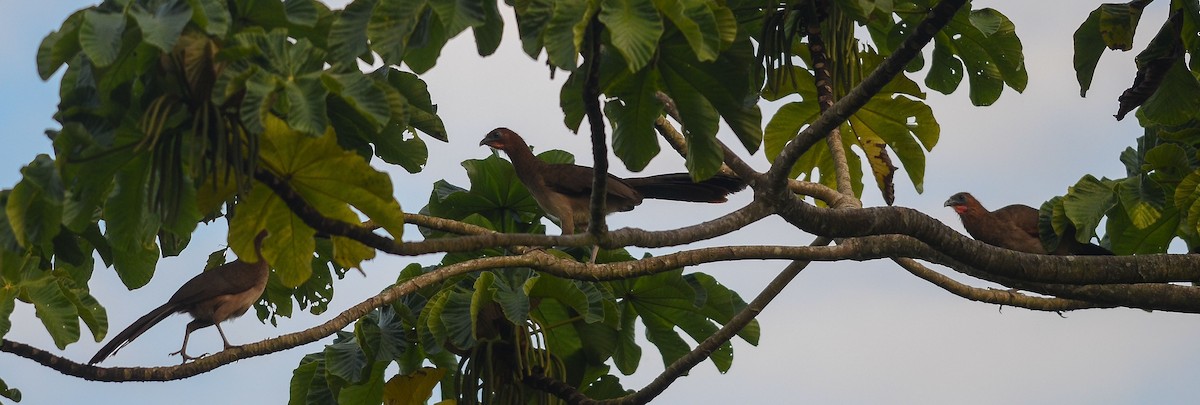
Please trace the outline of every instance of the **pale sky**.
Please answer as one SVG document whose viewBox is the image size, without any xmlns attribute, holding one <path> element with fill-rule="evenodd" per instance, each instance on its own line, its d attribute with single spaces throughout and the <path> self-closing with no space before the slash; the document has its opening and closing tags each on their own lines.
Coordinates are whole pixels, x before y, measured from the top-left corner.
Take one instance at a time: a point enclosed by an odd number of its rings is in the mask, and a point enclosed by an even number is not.
<svg viewBox="0 0 1200 405">
<path fill-rule="evenodd" d="M 722 376 L 707 362 L 669 388 L 655 403 L 708 404 L 770 402 L 841 404 L 1007 403 L 1050 404 L 1195 403 L 1194 378 L 1200 368 L 1200 325 L 1194 316 L 1124 309 L 1078 311 L 1059 315 L 965 301 L 914 277 L 887 261 L 812 264 L 761 314 L 762 340 L 756 348 L 736 340 L 732 371 Z M 1120 178 L 1124 173 L 1117 156 L 1142 133 L 1132 117 L 1115 122 L 1116 98 L 1133 79 L 1132 54 L 1106 53 L 1087 98 L 1080 98 L 1072 67 L 1072 33 L 1098 2 L 1061 2 L 1050 8 L 1038 1 L 976 2 L 975 7 L 994 6 L 1013 20 L 1023 43 L 1030 80 L 1024 95 L 1008 89 L 993 107 L 970 107 L 965 84 L 951 97 L 931 92 L 929 100 L 942 127 L 941 140 L 928 157 L 925 194 L 915 194 L 905 175 L 897 175 L 897 204 L 918 209 L 961 231 L 957 217 L 941 203 L 954 192 L 970 191 L 991 209 L 1014 203 L 1033 205 L 1060 194 L 1085 174 Z M 489 129 L 503 125 L 522 133 L 538 150 L 565 149 L 588 163 L 587 137 L 570 134 L 561 123 L 557 89 L 566 75 L 551 83 L 545 64 L 523 55 L 511 24 L 497 56 L 479 59 L 469 34 L 451 41 L 437 67 L 425 77 L 450 134 L 450 144 L 430 141 L 431 162 L 421 175 L 390 168 L 402 208 L 414 212 L 427 201 L 432 181 L 443 179 L 465 187 L 467 177 L 457 162 L 490 154 L 477 143 Z M 0 354 L 0 379 L 25 392 L 24 404 L 119 403 L 137 404 L 286 403 L 290 373 L 303 355 L 320 350 L 322 343 L 242 361 L 187 380 L 164 383 L 96 383 L 65 376 L 14 355 Z M 0 116 L 12 144 L 0 150 L 0 187 L 11 187 L 19 178 L 19 168 L 51 147 L 42 130 L 56 126 L 50 117 L 57 102 L 57 77 L 46 83 L 37 78 L 34 56 L 42 38 L 87 1 L 61 0 L 50 2 L 9 2 L 0 19 Z M 127 293 L 110 268 L 97 268 L 90 288 L 108 311 L 111 330 L 116 331 L 160 303 L 203 265 L 206 256 L 223 245 L 223 229 L 205 229 L 182 256 L 161 260 L 156 277 L 147 287 Z M 336 283 L 337 294 L 329 313 L 283 320 L 277 328 L 259 323 L 251 314 L 224 327 L 233 343 L 240 344 L 305 329 L 380 291 L 407 262 L 435 262 L 435 257 L 403 258 L 384 257 L 366 264 L 367 278 L 354 274 Z M 713 218 L 748 203 L 750 193 L 741 193 L 724 207 L 649 201 L 639 210 L 610 216 L 612 227 L 674 228 L 699 218 Z M 102 364 L 114 366 L 174 365 L 178 360 L 166 354 L 178 349 L 188 317 L 175 315 Z M 688 269 L 709 273 L 750 300 L 786 263 L 757 261 L 716 264 Z M 87 337 L 58 352 L 28 305 L 19 304 L 8 337 L 84 362 L 101 346 Z M 770 218 L 725 238 L 700 244 L 808 243 L 811 237 Z M 621 379 L 626 388 L 641 388 L 663 368 L 654 347 L 646 345 L 639 373 Z M 1163 20 L 1167 2 L 1156 2 L 1146 12 L 1136 43 L 1145 44 Z M 219 335 L 211 328 L 196 332 L 191 341 L 195 354 L 220 349 Z M 682 171 L 682 160 L 665 151 L 645 172 L 649 174 Z M 883 204 L 876 191 L 867 189 L 866 205 Z M 747 158 L 760 170 L 768 167 L 761 154 Z M 614 161 L 615 174 L 627 173 Z M 727 131 L 721 137 L 736 146 Z"/>
</svg>

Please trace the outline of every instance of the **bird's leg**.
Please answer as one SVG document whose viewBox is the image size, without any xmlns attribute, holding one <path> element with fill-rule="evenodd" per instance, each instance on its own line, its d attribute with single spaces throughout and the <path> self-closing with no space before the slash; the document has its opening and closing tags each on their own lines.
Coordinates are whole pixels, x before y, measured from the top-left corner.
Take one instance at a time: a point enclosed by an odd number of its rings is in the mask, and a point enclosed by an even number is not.
<svg viewBox="0 0 1200 405">
<path fill-rule="evenodd" d="M 229 343 L 219 323 L 215 324 L 215 325 L 219 333 L 222 338 L 224 345 L 224 349 L 227 350 L 235 346 Z"/>
<path fill-rule="evenodd" d="M 193 331 L 210 325 L 212 323 L 203 322 L 196 320 L 191 322 L 187 325 L 181 349 L 178 351 L 170 353 L 169 355 L 180 355 L 182 359 L 182 363 L 186 363 L 187 361 L 201 358 L 207 356 L 208 353 L 193 357 L 186 353 L 186 348 L 190 335 Z"/>
<path fill-rule="evenodd" d="M 588 264 L 595 264 L 598 255 L 599 247 L 598 245 L 593 245 L 591 251 L 590 258 L 588 262 Z"/>
</svg>

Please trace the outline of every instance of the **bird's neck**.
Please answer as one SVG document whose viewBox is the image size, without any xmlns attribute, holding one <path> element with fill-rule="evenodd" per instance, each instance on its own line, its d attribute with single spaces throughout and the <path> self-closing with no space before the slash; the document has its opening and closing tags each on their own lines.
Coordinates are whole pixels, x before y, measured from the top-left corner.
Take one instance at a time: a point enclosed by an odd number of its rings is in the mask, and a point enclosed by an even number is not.
<svg viewBox="0 0 1200 405">
<path fill-rule="evenodd" d="M 519 178 L 526 183 L 541 176 L 541 171 L 545 169 L 546 163 L 536 157 L 528 146 L 522 140 L 512 144 L 504 150 L 510 159 Z"/>
</svg>

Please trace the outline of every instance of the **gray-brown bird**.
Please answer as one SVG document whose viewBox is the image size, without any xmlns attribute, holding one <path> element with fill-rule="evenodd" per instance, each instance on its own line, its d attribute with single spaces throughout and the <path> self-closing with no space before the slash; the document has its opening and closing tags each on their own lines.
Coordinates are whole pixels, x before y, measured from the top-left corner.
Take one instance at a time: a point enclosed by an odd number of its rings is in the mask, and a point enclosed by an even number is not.
<svg viewBox="0 0 1200 405">
<path fill-rule="evenodd" d="M 951 196 L 943 205 L 951 207 L 958 213 L 964 227 L 972 237 L 982 242 L 1007 249 L 1037 254 L 1070 255 L 1114 255 L 1111 251 L 1097 245 L 1078 242 L 1075 238 L 1074 231 L 1070 230 L 1061 237 L 1059 245 L 1054 252 L 1047 252 L 1041 242 L 1039 227 L 1039 210 L 1029 206 L 1017 204 L 1006 206 L 995 211 L 988 211 L 971 193 L 961 192 Z"/>
<path fill-rule="evenodd" d="M 114 337 L 89 360 L 88 364 L 96 364 L 112 355 L 168 316 L 175 313 L 188 313 L 195 319 L 187 325 L 181 350 L 170 355 L 179 354 L 185 362 L 202 356 L 193 357 L 186 353 L 188 338 L 193 331 L 215 325 L 223 340 L 225 349 L 232 347 L 220 326 L 221 322 L 243 315 L 261 296 L 266 286 L 270 267 L 261 254 L 262 241 L 268 234 L 264 229 L 254 239 L 255 262 L 247 262 L 241 258 L 201 273 L 189 280 L 174 293 L 167 302 L 141 317 Z"/>
<path fill-rule="evenodd" d="M 497 128 L 487 134 L 480 143 L 502 151 L 510 158 L 519 179 L 526 187 L 542 209 L 559 221 L 564 235 L 569 235 L 587 228 L 589 221 L 589 209 L 594 169 L 572 164 L 551 164 L 538 159 L 520 136 L 507 128 Z M 645 177 L 623 179 L 609 174 L 606 186 L 606 214 L 634 209 L 645 198 L 695 202 L 720 203 L 727 201 L 726 196 L 746 188 L 746 183 L 738 178 L 720 174 L 704 181 L 694 182 L 686 172 Z"/>
</svg>

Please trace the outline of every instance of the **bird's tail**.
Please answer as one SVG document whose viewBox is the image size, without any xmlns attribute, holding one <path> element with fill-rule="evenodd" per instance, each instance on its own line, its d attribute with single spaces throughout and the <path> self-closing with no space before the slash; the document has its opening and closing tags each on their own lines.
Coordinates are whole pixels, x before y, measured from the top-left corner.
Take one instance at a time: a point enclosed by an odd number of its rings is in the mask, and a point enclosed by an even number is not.
<svg viewBox="0 0 1200 405">
<path fill-rule="evenodd" d="M 683 173 L 678 173 L 636 178 L 628 178 L 624 181 L 647 198 L 694 202 L 722 203 L 726 201 L 727 195 L 743 190 L 747 186 L 745 182 L 739 178 L 723 174 L 719 174 L 700 182 L 694 182 L 689 174 Z"/>
<path fill-rule="evenodd" d="M 167 317 L 176 312 L 175 304 L 169 302 L 146 314 L 141 317 L 115 336 L 90 359 L 88 364 L 96 364 L 117 352 L 118 350 L 138 337 L 143 333 Z"/>
</svg>

